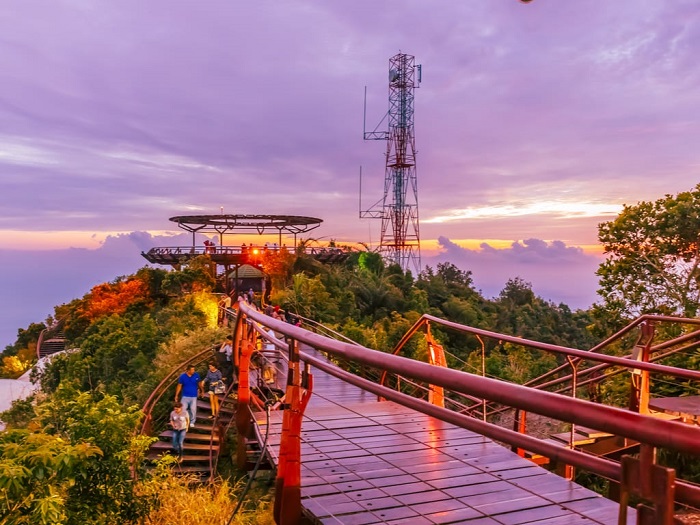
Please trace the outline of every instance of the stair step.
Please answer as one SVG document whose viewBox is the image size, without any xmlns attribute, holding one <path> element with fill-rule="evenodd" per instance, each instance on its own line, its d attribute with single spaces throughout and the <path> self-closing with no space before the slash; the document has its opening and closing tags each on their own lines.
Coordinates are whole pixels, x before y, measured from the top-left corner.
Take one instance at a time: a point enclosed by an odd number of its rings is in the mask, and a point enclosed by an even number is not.
<svg viewBox="0 0 700 525">
<path fill-rule="evenodd" d="M 210 472 L 209 466 L 189 465 L 185 465 L 181 463 L 173 468 L 175 473 L 194 473 L 209 474 Z"/>
<path fill-rule="evenodd" d="M 193 425 L 190 426 L 188 433 L 188 435 L 193 432 L 203 433 L 210 434 L 214 431 L 214 427 L 212 423 L 213 420 L 206 420 L 203 422 L 199 421 L 199 416 L 198 421 Z"/>
<path fill-rule="evenodd" d="M 200 452 L 203 454 L 208 454 L 210 449 L 209 444 L 188 443 L 186 440 L 183 447 L 185 451 L 194 452 Z M 150 446 L 151 451 L 172 451 L 172 443 L 165 441 L 157 441 Z M 213 444 L 211 449 L 218 453 L 219 448 L 219 444 Z"/>
<path fill-rule="evenodd" d="M 648 415 L 657 419 L 661 419 L 669 421 L 675 421 L 683 419 L 677 414 L 670 414 L 662 412 L 659 412 L 651 411 L 646 415 Z"/>
<path fill-rule="evenodd" d="M 204 442 L 208 443 L 211 441 L 218 444 L 219 438 L 217 434 L 207 434 L 188 432 L 185 438 L 185 443 L 198 442 Z M 167 430 L 160 433 L 159 438 L 164 439 L 170 441 L 172 440 L 173 432 L 172 430 Z"/>
<path fill-rule="evenodd" d="M 208 466 L 209 460 L 209 455 L 197 455 L 183 454 L 182 459 L 182 464 L 202 463 L 206 463 Z M 171 450 L 164 450 L 159 452 L 155 451 L 152 451 L 146 454 L 146 459 L 152 461 L 157 460 L 164 456 L 168 455 L 175 456 L 175 453 Z"/>
<path fill-rule="evenodd" d="M 211 412 L 211 405 L 209 401 L 205 400 L 199 399 L 197 403 L 197 407 L 198 411 L 201 410 L 207 412 L 209 415 Z M 235 409 L 229 406 L 220 406 L 220 413 L 225 414 L 229 414 L 233 415 L 235 413 Z"/>
<path fill-rule="evenodd" d="M 573 438 L 573 445 L 576 446 L 584 445 L 593 443 L 597 440 L 595 438 L 591 438 L 579 433 L 575 432 Z M 571 432 L 564 432 L 559 434 L 553 434 L 551 437 L 552 439 L 557 440 L 563 443 L 568 445 L 571 438 Z"/>
<path fill-rule="evenodd" d="M 582 426 L 576 425 L 576 433 L 581 434 L 589 438 L 595 439 L 599 439 L 605 437 L 609 437 L 613 435 L 613 434 L 606 432 L 597 430 Z"/>
</svg>

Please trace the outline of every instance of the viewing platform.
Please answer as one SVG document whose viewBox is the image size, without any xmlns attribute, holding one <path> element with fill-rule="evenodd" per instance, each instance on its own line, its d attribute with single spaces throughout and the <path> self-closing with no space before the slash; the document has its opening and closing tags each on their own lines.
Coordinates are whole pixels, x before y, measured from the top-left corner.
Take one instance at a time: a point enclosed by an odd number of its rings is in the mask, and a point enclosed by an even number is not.
<svg viewBox="0 0 700 525">
<path fill-rule="evenodd" d="M 256 266 L 260 266 L 267 252 L 276 252 L 282 249 L 286 249 L 293 253 L 299 253 L 298 235 L 314 230 L 320 226 L 322 219 L 313 217 L 282 215 L 253 215 L 222 214 L 218 215 L 195 215 L 170 217 L 170 221 L 177 223 L 179 228 L 192 233 L 192 244 L 188 246 L 154 247 L 141 255 L 153 264 L 170 265 L 176 267 L 197 256 L 209 255 L 214 263 L 227 267 L 249 264 Z M 339 263 L 347 259 L 350 250 L 333 247 L 314 247 L 303 247 L 302 252 L 324 263 Z M 245 243 L 238 245 L 225 242 L 227 235 L 277 235 L 277 242 L 269 243 Z M 218 235 L 218 246 L 208 240 L 203 245 L 197 246 L 196 233 Z M 291 246 L 286 246 L 282 240 L 291 237 L 293 241 Z"/>
<path fill-rule="evenodd" d="M 247 264 L 257 266 L 261 264 L 266 252 L 274 252 L 287 248 L 256 246 L 189 246 L 155 247 L 146 252 L 142 252 L 142 256 L 152 264 L 156 264 L 176 266 L 182 264 L 195 257 L 203 255 L 208 255 L 214 263 L 224 266 L 233 266 Z M 290 251 L 297 253 L 301 252 L 321 262 L 330 264 L 344 262 L 352 252 L 348 250 L 339 248 L 313 247 L 306 247 L 302 250 L 291 248 Z"/>
</svg>

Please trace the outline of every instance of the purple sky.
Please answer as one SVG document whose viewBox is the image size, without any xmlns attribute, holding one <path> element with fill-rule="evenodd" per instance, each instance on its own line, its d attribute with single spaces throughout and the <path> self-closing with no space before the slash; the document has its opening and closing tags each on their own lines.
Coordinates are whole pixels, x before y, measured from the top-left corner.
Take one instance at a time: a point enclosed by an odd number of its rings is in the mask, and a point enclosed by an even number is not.
<svg viewBox="0 0 700 525">
<path fill-rule="evenodd" d="M 144 263 L 139 250 L 171 241 L 157 238 L 172 232 L 169 216 L 217 212 L 310 215 L 325 221 L 312 235 L 346 242 L 379 240 L 379 223 L 358 220 L 358 171 L 363 166 L 363 204 L 376 202 L 382 195 L 384 143 L 361 141 L 364 85 L 368 90 L 368 123 L 372 128 L 387 111 L 388 58 L 400 51 L 412 54 L 423 67 L 423 82 L 416 94 L 416 134 L 423 265 L 447 259 L 472 272 L 478 289 L 495 296 L 508 278 L 519 276 L 532 283 L 538 296 L 586 308 L 596 299 L 597 223 L 614 218 L 624 202 L 630 204 L 693 188 L 700 165 L 700 70 L 695 65 L 700 46 L 700 6 L 696 0 L 536 0 L 527 6 L 515 0 L 426 1 L 172 1 L 9 0 L 0 4 L 0 258 L 0 348 L 13 341 L 17 328 L 45 318 L 55 304 L 83 295 L 93 284 L 132 272 Z"/>
</svg>

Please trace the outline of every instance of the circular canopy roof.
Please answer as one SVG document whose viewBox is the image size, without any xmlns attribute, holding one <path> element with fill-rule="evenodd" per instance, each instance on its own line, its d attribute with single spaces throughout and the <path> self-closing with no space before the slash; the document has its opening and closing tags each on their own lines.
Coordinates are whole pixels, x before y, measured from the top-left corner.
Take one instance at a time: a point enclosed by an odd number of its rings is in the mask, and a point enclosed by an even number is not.
<svg viewBox="0 0 700 525">
<path fill-rule="evenodd" d="M 179 228 L 192 232 L 215 232 L 220 234 L 236 232 L 246 232 L 262 234 L 269 231 L 273 231 L 277 233 L 287 232 L 295 235 L 312 230 L 320 226 L 322 219 L 312 217 L 281 215 L 227 215 L 193 215 L 172 217 L 168 220 L 177 223 Z"/>
</svg>

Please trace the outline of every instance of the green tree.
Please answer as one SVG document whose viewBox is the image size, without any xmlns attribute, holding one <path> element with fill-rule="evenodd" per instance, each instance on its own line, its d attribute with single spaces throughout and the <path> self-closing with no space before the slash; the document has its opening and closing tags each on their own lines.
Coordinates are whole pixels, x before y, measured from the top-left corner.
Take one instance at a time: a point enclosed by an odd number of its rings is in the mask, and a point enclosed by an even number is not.
<svg viewBox="0 0 700 525">
<path fill-rule="evenodd" d="M 37 423 L 44 433 L 65 439 L 73 446 L 88 446 L 96 452 L 81 465 L 83 475 L 74 479 L 68 486 L 65 496 L 65 509 L 68 517 L 67 524 L 104 523 L 132 523 L 148 511 L 149 501 L 139 498 L 135 492 L 131 474 L 132 467 L 139 464 L 151 440 L 134 434 L 142 415 L 138 406 L 125 407 L 117 397 L 96 392 L 77 392 L 74 388 L 61 386 L 49 401 L 36 405 Z"/>
<path fill-rule="evenodd" d="M 72 487 L 89 480 L 89 464 L 102 456 L 99 448 L 87 442 L 72 444 L 61 436 L 30 432 L 26 430 L 11 430 L 0 434 L 0 522 L 11 524 L 30 524 L 55 525 L 69 522 L 67 505 L 68 495 Z"/>
<path fill-rule="evenodd" d="M 303 273 L 293 275 L 292 284 L 288 288 L 274 293 L 272 297 L 273 302 L 277 302 L 285 308 L 302 316 L 325 322 L 334 320 L 337 312 L 336 304 L 327 291 L 319 276 L 310 278 Z"/>
<path fill-rule="evenodd" d="M 693 190 L 663 197 L 654 202 L 641 202 L 632 206 L 625 205 L 619 216 L 615 220 L 599 224 L 599 238 L 608 257 L 600 266 L 596 274 L 600 276 L 600 288 L 598 292 L 603 298 L 609 310 L 623 316 L 636 316 L 643 313 L 678 314 L 694 318 L 700 304 L 700 272 L 699 268 L 700 224 L 700 183 Z"/>
</svg>

